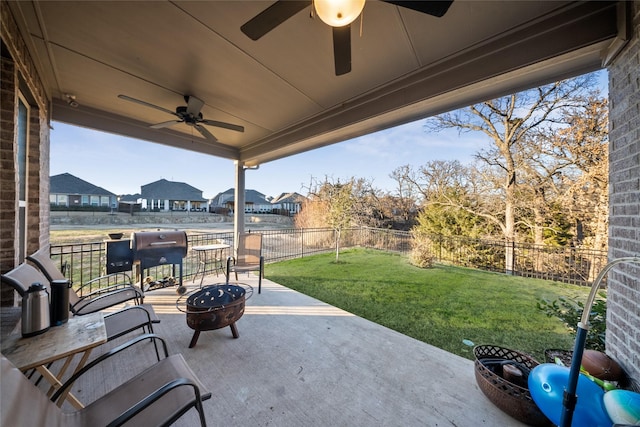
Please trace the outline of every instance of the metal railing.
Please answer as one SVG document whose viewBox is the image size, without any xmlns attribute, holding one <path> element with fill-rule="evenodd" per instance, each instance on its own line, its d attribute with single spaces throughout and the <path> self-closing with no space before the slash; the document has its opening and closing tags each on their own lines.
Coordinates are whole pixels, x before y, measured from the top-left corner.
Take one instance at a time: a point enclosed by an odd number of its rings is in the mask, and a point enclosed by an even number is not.
<svg viewBox="0 0 640 427">
<path fill-rule="evenodd" d="M 463 237 L 435 235 L 429 237 L 430 250 L 436 261 L 497 272 L 506 272 L 506 256 L 510 253 L 512 267 L 510 274 L 526 277 L 536 278 L 586 286 L 590 285 L 607 262 L 607 252 L 571 247 L 560 247 L 486 239 L 475 239 Z"/>
<path fill-rule="evenodd" d="M 597 273 L 607 262 L 607 252 L 567 247 L 561 248 L 496 240 L 463 238 L 437 235 L 429 238 L 430 252 L 437 262 L 501 272 L 505 272 L 505 253 L 513 254 L 511 274 L 589 286 Z M 279 229 L 258 231 L 264 236 L 262 252 L 266 263 L 302 257 L 335 250 L 335 233 L 333 229 L 320 228 L 316 229 Z M 103 242 L 51 245 L 51 257 L 68 278 L 79 285 L 104 274 L 106 263 L 106 246 Z M 340 248 L 363 247 L 406 254 L 410 253 L 412 245 L 412 233 L 403 231 L 361 227 L 342 230 Z M 223 256 L 231 256 L 234 245 L 233 232 L 214 233 L 193 233 L 187 235 L 189 247 L 224 242 L 231 246 Z M 199 260 L 192 250 L 183 261 L 183 282 L 192 279 L 198 269 Z M 145 272 L 156 279 L 175 275 L 175 266 L 165 265 L 149 269 Z M 212 265 L 204 274 L 216 273 Z"/>
</svg>

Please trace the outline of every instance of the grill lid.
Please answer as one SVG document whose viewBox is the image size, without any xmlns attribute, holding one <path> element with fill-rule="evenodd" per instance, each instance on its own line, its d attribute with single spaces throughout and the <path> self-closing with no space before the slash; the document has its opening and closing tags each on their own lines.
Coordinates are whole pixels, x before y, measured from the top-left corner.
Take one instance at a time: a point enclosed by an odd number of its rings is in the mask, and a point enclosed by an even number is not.
<svg viewBox="0 0 640 427">
<path fill-rule="evenodd" d="M 156 232 L 136 232 L 132 233 L 131 246 L 134 253 L 134 258 L 138 259 L 142 256 L 149 254 L 155 254 L 168 252 L 181 254 L 183 257 L 186 256 L 188 246 L 186 232 L 182 231 L 158 231 Z"/>
<path fill-rule="evenodd" d="M 220 306 L 231 303 L 245 296 L 246 291 L 243 287 L 235 285 L 213 285 L 211 286 L 207 286 L 189 296 L 187 300 L 187 307 L 196 308 L 207 308 Z"/>
</svg>

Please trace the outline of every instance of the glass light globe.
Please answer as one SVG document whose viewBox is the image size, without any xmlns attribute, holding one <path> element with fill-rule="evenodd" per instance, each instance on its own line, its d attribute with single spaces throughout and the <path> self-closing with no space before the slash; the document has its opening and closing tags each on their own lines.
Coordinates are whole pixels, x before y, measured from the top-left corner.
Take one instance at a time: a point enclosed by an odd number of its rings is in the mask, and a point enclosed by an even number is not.
<svg viewBox="0 0 640 427">
<path fill-rule="evenodd" d="M 362 11 L 366 0 L 314 0 L 314 6 L 317 14 L 323 22 L 334 27 L 340 27 L 348 25 L 358 17 Z"/>
</svg>

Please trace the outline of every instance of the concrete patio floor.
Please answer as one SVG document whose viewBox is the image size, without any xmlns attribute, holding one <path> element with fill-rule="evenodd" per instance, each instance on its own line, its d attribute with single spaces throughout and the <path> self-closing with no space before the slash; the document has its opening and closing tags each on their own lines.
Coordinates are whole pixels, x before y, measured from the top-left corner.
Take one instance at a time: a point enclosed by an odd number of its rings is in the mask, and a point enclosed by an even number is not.
<svg viewBox="0 0 640 427">
<path fill-rule="evenodd" d="M 236 323 L 240 336 L 233 340 L 230 328 L 202 332 L 196 346 L 188 348 L 193 331 L 186 325 L 185 314 L 177 310 L 175 287 L 147 292 L 145 302 L 152 304 L 162 320 L 155 332 L 167 339 L 170 353 L 181 353 L 214 397 L 204 403 L 209 426 L 446 426 L 524 426 L 498 409 L 482 393 L 475 382 L 473 362 L 416 340 L 336 308 L 267 280 L 263 280 L 262 294 L 258 294 L 256 276 L 243 274 L 238 281 L 254 285 L 255 292 L 246 304 L 245 315 Z M 135 355 L 113 366 L 107 364 L 74 384 L 74 393 L 85 403 L 103 393 L 122 377 L 129 375 L 155 359 L 151 344 L 144 343 Z M 175 425 L 197 426 L 197 419 L 192 411 Z M 205 284 L 224 282 L 223 275 L 205 278 Z M 189 291 L 197 288 L 198 283 L 185 282 Z"/>
</svg>

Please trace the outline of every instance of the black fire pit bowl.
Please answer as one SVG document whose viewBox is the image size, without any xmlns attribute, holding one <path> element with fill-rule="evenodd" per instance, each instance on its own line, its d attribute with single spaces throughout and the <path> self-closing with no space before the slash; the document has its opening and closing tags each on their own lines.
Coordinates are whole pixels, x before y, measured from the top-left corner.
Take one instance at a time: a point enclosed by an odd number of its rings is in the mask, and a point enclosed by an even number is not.
<svg viewBox="0 0 640 427">
<path fill-rule="evenodd" d="M 186 313 L 187 324 L 194 332 L 189 348 L 195 347 L 201 331 L 220 329 L 229 326 L 232 332 L 233 338 L 238 338 L 239 336 L 235 322 L 241 318 L 244 312 L 246 299 L 252 295 L 254 288 L 245 284 L 215 284 L 198 289 L 182 296 L 176 301 L 176 307 Z"/>
</svg>

